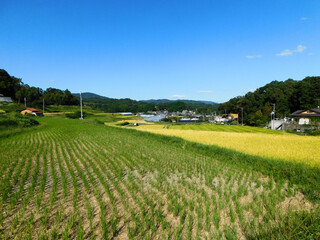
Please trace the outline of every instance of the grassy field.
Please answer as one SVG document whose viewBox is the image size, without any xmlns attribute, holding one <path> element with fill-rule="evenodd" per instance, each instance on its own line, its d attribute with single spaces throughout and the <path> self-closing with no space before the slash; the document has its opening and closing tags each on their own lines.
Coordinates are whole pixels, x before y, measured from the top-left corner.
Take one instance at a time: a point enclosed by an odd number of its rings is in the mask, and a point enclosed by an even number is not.
<svg viewBox="0 0 320 240">
<path fill-rule="evenodd" d="M 180 137 L 187 140 L 208 145 L 214 145 L 230 149 L 233 149 L 244 153 L 276 159 L 282 159 L 286 161 L 292 161 L 307 164 L 311 166 L 320 167 L 320 156 L 319 152 L 320 146 L 320 137 L 308 136 L 301 136 L 275 131 L 258 128 L 242 126 L 204 125 L 174 125 L 166 129 L 162 125 L 158 125 L 142 125 L 136 128 L 136 129 L 164 135 Z"/>
<path fill-rule="evenodd" d="M 319 238 L 319 200 L 312 200 L 311 194 L 305 196 L 303 182 L 299 187 L 289 178 L 263 174 L 249 167 L 242 167 L 239 161 L 230 161 L 228 152 L 221 151 L 210 156 L 195 148 L 190 148 L 183 141 L 170 137 L 164 137 L 138 131 L 105 126 L 92 120 L 72 120 L 50 117 L 39 119 L 41 127 L 31 128 L 21 133 L 0 138 L 0 239 L 96 239 L 198 239 L 288 239 Z M 309 178 L 309 184 L 316 188 L 315 184 L 319 179 Z"/>
</svg>

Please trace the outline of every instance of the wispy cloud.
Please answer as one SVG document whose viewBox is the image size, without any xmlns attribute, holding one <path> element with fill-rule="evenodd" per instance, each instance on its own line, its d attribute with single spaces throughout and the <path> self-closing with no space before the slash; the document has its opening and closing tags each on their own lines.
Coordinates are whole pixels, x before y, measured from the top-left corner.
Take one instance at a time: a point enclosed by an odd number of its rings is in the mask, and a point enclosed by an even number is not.
<svg viewBox="0 0 320 240">
<path fill-rule="evenodd" d="M 305 17 L 301 17 L 300 20 L 303 21 L 307 20 L 309 18 Z"/>
<path fill-rule="evenodd" d="M 307 47 L 302 45 L 298 45 L 296 49 L 292 50 L 287 49 L 282 51 L 282 52 L 275 55 L 280 56 L 285 56 L 292 55 L 297 52 L 300 53 L 301 53 L 307 49 Z"/>
<path fill-rule="evenodd" d="M 280 53 L 276 54 L 278 56 L 284 56 L 293 55 L 293 51 L 288 49 L 285 50 Z"/>
<path fill-rule="evenodd" d="M 309 53 L 307 54 L 309 55 L 313 55 L 315 54 L 311 52 Z"/>
<path fill-rule="evenodd" d="M 261 55 L 249 55 L 245 57 L 249 59 L 257 58 L 261 58 L 263 56 Z"/>
<path fill-rule="evenodd" d="M 211 94 L 213 92 L 210 90 L 201 90 L 197 92 L 200 93 L 204 93 Z"/>
<path fill-rule="evenodd" d="M 176 94 L 175 94 L 170 97 L 172 98 L 184 98 L 187 96 Z"/>
<path fill-rule="evenodd" d="M 50 82 L 54 82 L 54 80 L 49 80 Z"/>
</svg>

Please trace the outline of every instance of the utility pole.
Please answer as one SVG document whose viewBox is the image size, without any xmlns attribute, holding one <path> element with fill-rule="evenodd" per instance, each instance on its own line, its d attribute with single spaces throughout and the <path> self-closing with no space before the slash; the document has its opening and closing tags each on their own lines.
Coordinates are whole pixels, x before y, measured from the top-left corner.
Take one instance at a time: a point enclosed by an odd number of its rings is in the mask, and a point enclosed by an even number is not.
<svg viewBox="0 0 320 240">
<path fill-rule="evenodd" d="M 26 109 L 26 97 L 24 97 L 25 107 Z"/>
<path fill-rule="evenodd" d="M 82 105 L 82 96 L 80 91 L 80 103 L 81 113 L 80 120 L 84 119 L 83 118 Z"/>
<path fill-rule="evenodd" d="M 273 104 L 274 110 L 273 108 L 274 114 L 274 120 L 276 117 L 275 112 L 276 114 L 275 109 L 276 104 Z"/>
<path fill-rule="evenodd" d="M 273 105 L 273 111 L 271 113 L 271 129 L 274 130 L 274 121 L 272 120 L 275 120 L 275 103 L 271 105 Z"/>
<path fill-rule="evenodd" d="M 317 108 L 320 108 L 320 104 L 319 103 L 320 103 L 320 99 L 315 99 L 318 103 L 318 104 Z"/>
<path fill-rule="evenodd" d="M 44 106 L 45 102 L 44 101 L 44 97 L 43 100 L 43 115 L 44 113 Z"/>
<path fill-rule="evenodd" d="M 242 127 L 243 125 L 243 107 L 241 108 L 242 112 Z"/>
</svg>

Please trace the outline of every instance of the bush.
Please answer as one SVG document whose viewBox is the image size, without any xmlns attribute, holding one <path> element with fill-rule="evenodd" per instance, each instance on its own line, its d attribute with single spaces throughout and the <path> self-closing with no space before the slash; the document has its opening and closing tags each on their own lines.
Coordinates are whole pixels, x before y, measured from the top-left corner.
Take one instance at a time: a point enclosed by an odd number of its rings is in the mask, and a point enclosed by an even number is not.
<svg viewBox="0 0 320 240">
<path fill-rule="evenodd" d="M 164 118 L 160 120 L 163 122 L 172 122 L 172 119 L 168 118 Z"/>
<path fill-rule="evenodd" d="M 126 121 L 124 122 L 118 123 L 117 125 L 121 126 L 125 126 L 130 124 L 130 123 Z"/>
<path fill-rule="evenodd" d="M 306 132 L 306 135 L 315 136 L 320 136 L 320 129 L 318 130 L 314 130 Z"/>
<path fill-rule="evenodd" d="M 11 126 L 18 126 L 18 122 L 15 120 L 7 118 L 3 119 L 0 119 L 0 126 L 10 127 Z"/>
<path fill-rule="evenodd" d="M 67 113 L 66 116 L 68 118 L 75 119 L 79 119 L 81 116 L 81 111 L 77 111 L 73 113 Z M 83 118 L 87 117 L 87 113 L 85 112 L 83 112 Z"/>
<path fill-rule="evenodd" d="M 10 114 L 2 114 L 0 118 L 0 126 L 3 127 L 29 127 L 34 126 L 39 124 L 40 123 L 30 116 L 19 114 L 21 113 L 14 113 Z"/>
</svg>

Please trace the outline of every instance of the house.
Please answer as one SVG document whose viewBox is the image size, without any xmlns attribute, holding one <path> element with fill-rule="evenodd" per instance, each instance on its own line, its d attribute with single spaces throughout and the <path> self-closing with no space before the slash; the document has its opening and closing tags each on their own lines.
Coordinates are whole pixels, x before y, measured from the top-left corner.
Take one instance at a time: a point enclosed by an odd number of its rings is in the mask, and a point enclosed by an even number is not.
<svg viewBox="0 0 320 240">
<path fill-rule="evenodd" d="M 24 115 L 29 114 L 33 115 L 34 116 L 44 116 L 43 113 L 36 109 L 32 108 L 28 108 L 26 109 L 21 111 L 20 113 Z"/>
<path fill-rule="evenodd" d="M 213 122 L 218 123 L 225 122 L 227 119 L 225 117 L 217 115 L 216 117 L 215 115 Z"/>
<path fill-rule="evenodd" d="M 235 114 L 232 113 L 228 114 L 228 119 L 233 120 L 234 119 L 238 119 L 238 114 Z"/>
<path fill-rule="evenodd" d="M 0 94 L 0 102 L 12 102 L 12 101 L 11 97 L 6 97 L 2 94 Z"/>
<path fill-rule="evenodd" d="M 302 110 L 298 110 L 291 114 L 291 116 L 294 120 L 296 122 L 300 125 L 309 124 L 310 124 L 312 120 L 316 120 L 316 118 L 320 119 L 320 108 L 313 108 L 315 109 Z"/>
</svg>

